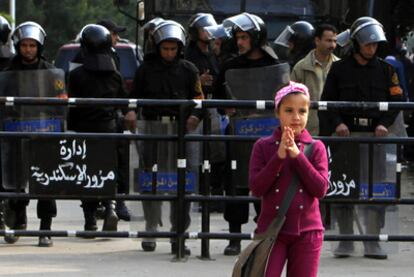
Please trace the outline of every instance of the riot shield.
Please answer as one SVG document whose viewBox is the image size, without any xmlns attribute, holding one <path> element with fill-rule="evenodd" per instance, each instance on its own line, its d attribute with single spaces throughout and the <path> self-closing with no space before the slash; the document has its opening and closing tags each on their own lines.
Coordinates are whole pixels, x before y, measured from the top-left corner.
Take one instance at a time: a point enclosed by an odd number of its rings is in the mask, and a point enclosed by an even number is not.
<svg viewBox="0 0 414 277">
<path fill-rule="evenodd" d="M 227 86 L 226 87 L 235 99 L 246 100 L 273 100 L 277 90 L 288 83 L 290 80 L 290 66 L 286 63 L 262 67 L 241 69 L 231 69 L 226 71 L 225 76 Z"/>
<path fill-rule="evenodd" d="M 176 141 L 166 141 L 146 140 L 138 142 L 139 156 L 139 167 L 135 171 L 134 191 L 142 193 L 175 193 L 177 188 L 177 145 Z M 172 121 L 170 117 L 165 117 L 165 120 L 138 120 L 138 131 L 140 134 L 165 135 L 172 135 L 177 134 L 177 121 Z M 199 148 L 195 149 L 191 143 L 188 143 L 186 152 L 187 156 L 186 189 L 187 192 L 196 192 L 198 184 L 197 168 L 199 164 Z"/>
<path fill-rule="evenodd" d="M 367 199 L 369 190 L 369 155 L 373 155 L 372 176 L 373 176 L 372 197 L 375 199 L 393 199 L 397 197 L 397 182 L 396 169 L 397 167 L 396 146 L 392 144 L 374 144 L 370 153 L 368 144 L 343 143 L 334 143 L 335 147 L 338 153 L 328 152 L 329 156 L 330 180 L 330 187 L 328 191 L 327 197 L 334 197 L 354 199 Z M 334 204 L 332 207 L 330 233 L 335 234 L 360 234 L 377 235 L 381 233 L 398 233 L 399 226 L 398 221 L 398 207 L 394 205 L 358 205 Z M 381 253 L 381 249 L 386 253 L 392 253 L 398 250 L 398 244 L 388 244 L 364 241 L 363 243 L 341 242 L 332 244 L 334 255 L 352 254 L 355 252 L 362 252 L 369 255 Z M 358 137 L 371 137 L 374 133 L 368 133 L 358 132 L 350 135 Z M 348 144 L 355 149 L 353 150 L 344 145 Z M 343 166 L 350 163 L 354 166 Z M 332 174 L 337 171 L 342 174 Z M 344 191 L 351 192 L 344 195 Z M 339 152 L 344 155 L 338 155 Z"/>
<path fill-rule="evenodd" d="M 64 71 L 60 69 L 44 70 L 10 71 L 0 73 L 0 95 L 4 97 L 56 97 L 63 98 L 68 97 L 65 90 Z M 1 125 L 3 131 L 44 132 L 59 132 L 64 130 L 64 124 L 66 112 L 66 108 L 58 106 L 22 106 L 7 105 L 1 108 Z M 19 191 L 26 188 L 28 183 L 28 145 L 29 139 L 24 139 L 14 138 L 12 139 L 3 139 L 1 143 L 2 181 L 4 189 Z"/>
<path fill-rule="evenodd" d="M 138 167 L 134 169 L 134 192 L 150 194 L 176 194 L 178 186 L 177 165 L 177 141 L 169 141 L 145 140 L 137 143 L 139 160 Z M 167 116 L 165 117 L 160 117 L 159 120 L 138 120 L 138 133 L 148 135 L 177 135 L 177 122 L 174 117 Z M 195 192 L 198 187 L 199 143 L 187 143 L 186 148 L 186 165 L 185 188 L 187 193 Z M 142 207 L 144 212 L 145 226 L 145 231 L 156 231 L 159 226 L 163 226 L 162 222 L 166 221 L 162 214 L 162 202 L 156 201 L 142 201 Z M 171 201 L 169 220 L 171 223 L 171 230 L 176 230 L 176 223 L 177 205 Z M 189 215 L 190 203 L 186 203 L 186 224 L 188 228 L 190 222 Z M 132 218 L 131 226 L 138 226 L 136 222 L 137 218 Z M 136 209 L 138 209 L 138 202 L 131 204 Z"/>
<path fill-rule="evenodd" d="M 225 77 L 226 79 L 226 86 L 233 98 L 241 100 L 273 100 L 277 90 L 288 83 L 290 79 L 290 69 L 287 63 L 263 67 L 243 69 L 233 69 L 226 71 Z M 274 112 L 270 110 L 261 111 L 255 110 L 238 110 L 235 115 L 230 118 L 228 133 L 234 135 L 243 135 L 247 136 L 258 135 L 264 136 L 272 134 L 273 130 L 280 124 L 274 115 Z M 248 188 L 248 165 L 253 142 L 233 142 L 228 144 L 228 152 L 229 158 L 232 162 L 232 172 L 231 176 L 232 182 L 232 189 L 243 188 Z"/>
</svg>

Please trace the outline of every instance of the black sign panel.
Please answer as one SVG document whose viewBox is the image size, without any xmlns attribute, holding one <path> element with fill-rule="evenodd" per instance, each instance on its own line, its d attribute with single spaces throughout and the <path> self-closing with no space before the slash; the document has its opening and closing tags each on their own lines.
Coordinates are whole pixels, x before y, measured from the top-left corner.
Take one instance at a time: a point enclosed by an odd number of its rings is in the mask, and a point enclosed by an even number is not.
<svg viewBox="0 0 414 277">
<path fill-rule="evenodd" d="M 360 152 L 359 144 L 357 143 L 329 142 L 327 145 L 329 165 L 329 189 L 326 197 L 333 198 L 347 198 L 358 199 L 360 194 Z"/>
<path fill-rule="evenodd" d="M 29 142 L 29 149 L 30 149 L 28 165 L 29 177 L 29 189 L 30 193 L 42 195 L 64 195 L 77 196 L 81 195 L 102 196 L 114 195 L 116 192 L 116 169 L 117 165 L 116 150 L 116 141 L 89 139 L 37 139 Z"/>
</svg>

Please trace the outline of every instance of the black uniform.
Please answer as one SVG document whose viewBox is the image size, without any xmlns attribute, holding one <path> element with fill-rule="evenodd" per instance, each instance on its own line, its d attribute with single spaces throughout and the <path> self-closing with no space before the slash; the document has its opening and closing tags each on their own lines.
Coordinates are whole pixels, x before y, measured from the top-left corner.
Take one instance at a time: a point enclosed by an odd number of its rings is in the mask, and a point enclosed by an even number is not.
<svg viewBox="0 0 414 277">
<path fill-rule="evenodd" d="M 352 55 L 334 63 L 327 77 L 323 92 L 321 96 L 321 101 L 371 101 L 378 102 L 383 101 L 387 102 L 392 101 L 402 101 L 402 91 L 399 85 L 398 78 L 392 66 L 379 58 L 375 58 L 371 60 L 365 65 L 360 65 Z M 359 111 L 346 111 L 324 112 L 319 114 L 323 122 L 327 122 L 328 126 L 320 126 L 321 135 L 331 135 L 339 124 L 343 123 L 348 126 L 350 132 L 374 132 L 377 125 L 382 125 L 388 128 L 394 121 L 399 111 L 393 110 L 386 112 L 357 110 Z M 367 119 L 362 126 L 360 125 L 361 119 Z"/>
<path fill-rule="evenodd" d="M 93 58 L 92 61 L 87 61 L 81 66 L 73 70 L 69 74 L 69 96 L 80 98 L 124 98 L 127 94 L 124 88 L 121 74 L 116 70 L 115 66 L 103 69 L 99 68 L 99 63 L 95 64 Z M 93 107 L 89 106 L 84 108 L 70 108 L 68 118 L 68 129 L 80 132 L 117 133 L 117 126 L 116 122 L 117 114 L 117 109 L 113 107 Z M 96 210 L 99 201 L 83 201 L 83 209 L 87 212 Z"/>
<path fill-rule="evenodd" d="M 224 173 L 225 161 L 225 153 L 224 142 L 210 142 L 209 146 L 211 165 L 210 187 L 212 188 L 212 195 L 222 195 L 223 191 L 225 172 Z M 213 78 L 212 84 L 214 84 L 219 73 L 219 67 L 217 58 L 214 53 L 210 50 L 206 53 L 201 51 L 196 42 L 191 41 L 185 52 L 185 58 L 194 64 L 201 74 L 208 72 Z M 202 86 L 203 92 L 206 96 L 206 98 L 212 98 L 213 94 L 213 85 L 209 86 Z M 211 114 L 210 115 L 211 120 L 216 120 L 215 124 L 217 125 L 218 118 L 217 109 L 212 110 L 210 109 Z M 221 211 L 222 207 L 221 203 L 210 203 L 211 210 Z M 209 125 L 213 127 L 213 122 Z M 203 178 L 200 178 L 200 182 L 202 182 Z"/>
<path fill-rule="evenodd" d="M 200 49 L 195 42 L 191 42 L 187 48 L 185 52 L 185 59 L 193 63 L 197 68 L 200 74 L 202 74 L 208 71 L 208 75 L 209 74 L 213 76 L 213 84 L 216 79 L 219 72 L 219 67 L 217 59 L 213 52 L 209 51 L 208 53 L 203 53 Z M 203 93 L 205 94 L 207 98 L 213 93 L 212 86 L 202 86 Z"/>
<path fill-rule="evenodd" d="M 158 54 L 152 56 L 139 67 L 136 73 L 131 94 L 131 98 L 150 99 L 203 99 L 203 95 L 197 69 L 193 64 L 183 59 L 179 58 L 170 63 L 164 62 Z M 174 125 L 178 113 L 178 109 L 173 107 L 142 107 L 142 119 L 149 121 L 161 121 L 163 117 L 169 119 L 170 125 Z M 156 231 L 161 222 L 161 202 L 143 201 L 144 216 L 146 223 L 146 231 Z M 159 163 L 157 154 L 164 143 L 160 144 L 155 141 L 145 141 L 143 143 L 141 160 L 144 170 L 151 171 L 152 166 Z M 171 231 L 176 231 L 176 214 L 177 214 L 175 202 L 172 202 L 170 213 Z M 187 202 L 185 209 L 185 228 L 187 229 L 191 221 L 189 213 L 190 207 L 190 203 Z M 199 118 L 201 117 L 200 111 L 196 112 L 191 113 Z M 165 157 L 165 159 L 173 159 L 176 157 Z M 147 128 L 151 129 L 151 123 L 149 123 Z M 192 112 L 188 111 L 187 116 Z"/>
<path fill-rule="evenodd" d="M 398 78 L 392 66 L 378 58 L 373 58 L 365 65 L 359 64 L 353 55 L 333 63 L 327 78 L 321 98 L 322 101 L 346 101 L 383 102 L 402 101 L 403 97 L 402 89 L 400 88 Z M 399 112 L 394 110 L 385 112 L 360 110 L 354 111 L 338 111 L 320 112 L 320 134 L 325 135 L 330 135 L 335 132 L 337 126 L 342 123 L 347 126 L 351 134 L 356 133 L 363 136 L 367 133 L 374 133 L 377 126 L 382 125 L 387 128 L 393 124 Z M 378 205 L 367 205 L 361 208 L 364 216 L 365 232 L 369 234 L 379 234 L 385 223 L 385 215 L 386 207 Z M 333 205 L 332 213 L 336 216 L 340 234 L 353 234 L 354 207 L 350 205 Z M 386 162 L 386 149 L 383 144 L 374 145 L 373 158 L 375 163 L 373 168 L 374 182 L 382 182 L 387 177 Z M 377 242 L 364 242 L 364 256 L 383 259 L 387 257 L 380 247 Z M 368 148 L 364 145 L 360 145 L 360 182 L 367 180 Z M 353 250 L 353 242 L 340 242 L 333 254 L 339 257 L 347 257 Z"/>
<path fill-rule="evenodd" d="M 16 71 L 33 70 L 56 69 L 53 65 L 44 60 L 45 59 L 40 58 L 38 62 L 33 64 L 28 65 L 21 62 L 21 56 L 15 56 L 10 62 L 9 66 L 5 68 L 5 71 Z M 57 212 L 56 205 L 56 201 L 52 199 L 46 200 L 38 200 L 37 207 L 37 215 L 39 219 L 55 217 Z M 9 206 L 16 214 L 16 220 L 15 225 L 26 224 L 25 219 L 26 221 L 26 207 L 30 200 L 9 200 Z"/>
<path fill-rule="evenodd" d="M 133 88 L 131 92 L 131 98 L 152 99 L 203 99 L 203 93 L 199 79 L 197 68 L 192 63 L 182 59 L 178 59 L 172 63 L 166 63 L 162 61 L 160 57 L 155 57 L 143 63 L 138 69 L 135 76 Z M 149 120 L 154 120 L 158 119 L 162 116 L 177 116 L 179 111 L 175 108 L 163 107 L 143 107 L 142 112 L 143 118 Z M 195 114 L 200 118 L 200 114 L 196 112 Z"/>
<path fill-rule="evenodd" d="M 215 93 L 216 98 L 227 99 L 235 98 L 227 92 L 224 84 L 225 82 L 225 72 L 230 69 L 237 69 L 248 68 L 263 67 L 277 64 L 280 62 L 263 51 L 264 56 L 262 58 L 254 60 L 249 59 L 244 55 L 239 56 L 226 62 L 221 70 L 217 80 L 216 95 Z M 224 216 L 225 220 L 229 222 L 230 228 L 230 232 L 241 232 L 241 225 L 248 222 L 249 212 L 249 204 L 247 203 L 229 202 L 225 204 Z M 249 191 L 247 186 L 244 188 L 238 188 L 237 184 L 238 180 L 233 180 L 226 182 L 225 190 L 227 195 L 248 195 Z M 255 208 L 257 215 L 260 214 L 260 204 L 255 204 Z M 229 174 L 226 176 L 231 176 L 229 168 Z M 226 156 L 230 157 L 231 153 Z M 228 150 L 231 147 L 227 147 Z"/>
</svg>

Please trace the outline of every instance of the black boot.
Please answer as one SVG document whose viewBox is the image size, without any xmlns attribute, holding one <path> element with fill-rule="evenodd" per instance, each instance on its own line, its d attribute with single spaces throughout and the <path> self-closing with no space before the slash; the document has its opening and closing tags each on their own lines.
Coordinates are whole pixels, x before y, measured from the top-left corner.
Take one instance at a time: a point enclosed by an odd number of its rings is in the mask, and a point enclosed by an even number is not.
<svg viewBox="0 0 414 277">
<path fill-rule="evenodd" d="M 50 236 L 40 236 L 38 246 L 41 247 L 49 247 L 53 246 L 53 242 Z M 40 230 L 51 230 L 52 218 L 48 218 L 50 217 L 46 218 L 42 218 L 40 222 Z"/>
<path fill-rule="evenodd" d="M 229 256 L 235 256 L 239 254 L 240 254 L 241 248 L 241 241 L 238 239 L 232 239 L 229 241 L 229 245 L 224 249 L 224 255 Z M 229 229 L 230 233 L 241 233 L 241 224 L 232 222 L 229 222 Z"/>
<path fill-rule="evenodd" d="M 97 224 L 96 213 L 93 211 L 84 211 L 84 215 L 85 221 L 84 230 L 87 231 L 95 231 L 98 229 Z M 89 237 L 84 237 L 87 238 L 95 238 L 92 236 L 87 236 Z"/>
<path fill-rule="evenodd" d="M 178 250 L 178 246 L 176 242 L 172 242 L 171 245 L 171 254 L 176 255 Z M 189 256 L 191 255 L 191 251 L 185 244 L 184 247 L 184 254 L 185 256 Z"/>
<path fill-rule="evenodd" d="M 11 229 L 16 230 L 26 230 L 27 226 L 27 221 L 26 208 L 24 205 L 24 208 L 19 210 L 15 212 L 15 217 L 13 226 L 11 226 Z M 19 240 L 19 236 L 11 235 L 6 235 L 4 238 L 4 240 L 8 243 L 12 244 L 18 241 Z"/>
<path fill-rule="evenodd" d="M 154 241 L 142 241 L 141 244 L 142 249 L 146 252 L 151 252 L 155 251 L 156 247 L 156 242 Z"/>
<path fill-rule="evenodd" d="M 125 206 L 125 201 L 121 200 L 117 200 L 119 201 L 116 201 L 116 205 L 115 210 L 117 215 L 120 220 L 129 221 L 131 220 L 131 216 L 129 211 L 126 205 Z"/>
<path fill-rule="evenodd" d="M 0 200 L 0 230 L 4 230 L 5 229 L 4 216 L 4 204 L 3 200 Z"/>
<path fill-rule="evenodd" d="M 241 250 L 241 241 L 239 240 L 230 240 L 230 241 L 229 245 L 225 248 L 224 253 L 224 255 L 229 256 L 235 256 L 240 254 Z"/>
<path fill-rule="evenodd" d="M 109 201 L 108 203 L 105 203 L 105 211 L 106 209 L 105 216 L 102 230 L 105 231 L 117 231 L 117 226 L 119 218 L 115 212 L 113 201 Z"/>
</svg>

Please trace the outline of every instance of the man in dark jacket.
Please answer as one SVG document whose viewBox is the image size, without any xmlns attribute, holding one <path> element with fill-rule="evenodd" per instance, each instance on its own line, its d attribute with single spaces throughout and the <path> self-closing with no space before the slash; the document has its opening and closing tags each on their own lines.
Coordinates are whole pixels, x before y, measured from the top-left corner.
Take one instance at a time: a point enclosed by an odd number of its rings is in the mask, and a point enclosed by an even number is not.
<svg viewBox="0 0 414 277">
<path fill-rule="evenodd" d="M 34 22 L 26 22 L 17 26 L 12 35 L 14 46 L 17 54 L 11 59 L 9 66 L 4 70 L 11 71 L 42 70 L 55 68 L 52 64 L 48 63 L 42 56 L 42 53 L 46 36 L 46 33 L 40 25 Z M 37 206 L 37 215 L 40 220 L 40 230 L 51 230 L 52 218 L 56 216 L 56 204 L 55 200 L 39 200 Z M 13 229 L 26 229 L 27 223 L 26 207 L 30 201 L 27 200 L 9 200 L 9 209 L 14 212 L 15 217 L 13 226 L 9 227 Z M 45 247 L 52 246 L 53 243 L 50 237 L 42 236 L 39 239 L 39 246 Z M 14 243 L 18 240 L 18 236 L 5 236 L 6 243 Z"/>
<path fill-rule="evenodd" d="M 226 90 L 226 72 L 231 69 L 244 69 L 270 66 L 279 63 L 276 55 L 273 51 L 267 44 L 267 34 L 266 25 L 260 17 L 248 13 L 244 13 L 227 19 L 223 21 L 223 27 L 231 27 L 234 40 L 237 45 L 239 52 L 239 56 L 225 62 L 217 79 L 214 98 L 229 99 L 235 98 L 230 92 Z M 248 222 L 249 211 L 249 207 L 248 203 L 229 202 L 225 204 L 224 217 L 229 224 L 229 229 L 231 233 L 241 233 L 241 226 Z M 226 185 L 226 195 L 248 195 L 249 192 L 246 177 L 245 180 L 233 180 Z M 241 247 L 239 239 L 232 239 L 224 251 L 224 255 L 239 255 Z M 229 156 L 237 155 L 236 143 L 232 143 L 228 148 Z M 248 156 L 243 159 L 240 159 L 240 163 L 248 164 Z M 256 213 L 260 214 L 260 205 L 255 205 Z M 245 144 L 240 147 L 252 147 Z M 241 168 L 241 164 L 236 167 Z M 256 92 L 251 92 L 252 95 Z"/>
<path fill-rule="evenodd" d="M 4 17 L 0 16 L 0 71 L 7 67 L 12 56 L 11 52 L 8 45 L 7 44 L 11 30 L 10 24 L 9 23 Z M 4 204 L 3 200 L 0 200 L 0 230 L 4 230 L 5 226 L 4 221 Z M 0 192 L 4 191 L 3 185 L 1 183 L 2 178 L 0 173 Z M 1 169 L 1 164 L 0 167 Z"/>
<path fill-rule="evenodd" d="M 176 22 L 165 20 L 158 24 L 153 31 L 152 35 L 156 46 L 156 52 L 140 66 L 136 73 L 131 97 L 143 99 L 203 99 L 203 94 L 197 68 L 191 63 L 181 57 L 182 49 L 185 44 L 185 32 L 182 26 Z M 152 133 L 163 130 L 164 134 L 176 129 L 176 119 L 178 115 L 178 109 L 167 107 L 142 107 L 142 117 L 145 121 L 145 131 Z M 144 170 L 151 172 L 152 168 L 157 167 L 159 171 L 166 170 L 172 171 L 170 162 L 177 157 L 173 153 L 175 148 L 173 145 L 161 153 L 163 161 L 158 160 L 159 154 L 165 143 L 146 141 L 142 148 L 141 158 Z M 162 225 L 161 218 L 161 202 L 149 201 L 143 201 L 143 207 L 146 224 L 145 231 L 158 231 L 158 225 Z M 186 125 L 187 131 L 195 130 L 200 120 L 200 114 L 188 111 Z M 171 231 L 177 231 L 176 219 L 177 205 L 173 201 L 170 213 Z M 154 251 L 157 243 L 152 239 L 143 239 L 142 244 L 143 251 Z M 190 205 L 187 201 L 186 207 L 185 222 L 186 229 L 190 224 L 190 218 L 189 213 Z M 176 255 L 178 248 L 177 243 L 172 239 L 171 252 Z M 190 250 L 185 247 L 185 254 L 190 256 Z"/>
<path fill-rule="evenodd" d="M 381 24 L 372 17 L 361 17 L 352 24 L 349 34 L 352 45 L 352 51 L 351 55 L 339 61 L 334 62 L 328 75 L 321 98 L 322 101 L 384 102 L 403 101 L 403 92 L 400 87 L 398 77 L 391 65 L 376 56 L 379 44 L 387 41 Z M 399 110 L 385 111 L 364 110 L 352 111 L 342 110 L 340 111 L 320 112 L 319 116 L 327 126 L 320 126 L 320 135 L 329 135 L 333 133 L 338 136 L 365 136 L 386 137 L 390 132 L 390 128 L 396 120 Z M 385 224 L 385 206 L 375 205 L 365 205 L 362 209 L 365 219 L 365 232 L 369 234 L 378 235 Z M 333 212 L 337 218 L 340 234 L 353 234 L 354 207 L 350 205 L 334 205 Z M 374 145 L 374 166 L 373 170 L 374 182 L 383 182 L 387 176 L 386 169 L 385 145 Z M 387 255 L 381 248 L 377 241 L 364 242 L 364 255 L 369 258 L 380 259 L 386 259 Z M 367 167 L 368 162 L 367 149 L 360 145 L 361 164 L 360 169 L 360 177 L 357 181 L 367 183 Z M 354 250 L 353 242 L 341 241 L 334 251 L 336 257 L 349 257 Z"/>
<path fill-rule="evenodd" d="M 109 32 L 105 27 L 98 25 L 91 24 L 85 26 L 81 32 L 81 46 L 83 54 L 83 64 L 69 73 L 69 96 L 80 98 L 123 98 L 127 96 L 123 86 L 122 78 L 111 55 L 111 37 Z M 117 133 L 116 116 L 117 110 L 112 107 L 88 107 L 86 108 L 71 108 L 69 112 L 68 121 L 68 129 L 80 132 Z M 85 200 L 82 204 L 85 220 L 85 230 L 97 230 L 96 219 L 96 212 L 99 202 L 94 200 L 89 201 Z M 112 231 L 117 230 L 118 217 L 114 211 L 114 206 L 112 201 L 105 201 L 105 215 L 104 219 L 103 230 Z M 130 129 L 134 129 L 135 120 L 132 117 L 128 124 Z"/>
</svg>

